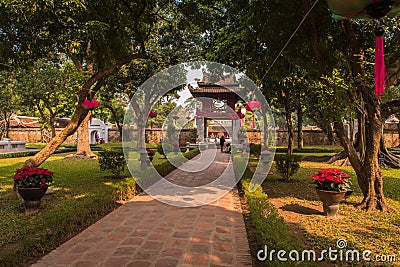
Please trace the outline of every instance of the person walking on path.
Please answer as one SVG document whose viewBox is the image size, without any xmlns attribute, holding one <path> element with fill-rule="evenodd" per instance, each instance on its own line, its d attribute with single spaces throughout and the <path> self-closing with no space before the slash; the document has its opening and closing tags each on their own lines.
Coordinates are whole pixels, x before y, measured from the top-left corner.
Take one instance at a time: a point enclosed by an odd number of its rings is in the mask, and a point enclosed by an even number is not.
<svg viewBox="0 0 400 267">
<path fill-rule="evenodd" d="M 221 135 L 220 140 L 221 152 L 223 152 L 223 149 L 225 141 L 224 135 Z"/>
</svg>

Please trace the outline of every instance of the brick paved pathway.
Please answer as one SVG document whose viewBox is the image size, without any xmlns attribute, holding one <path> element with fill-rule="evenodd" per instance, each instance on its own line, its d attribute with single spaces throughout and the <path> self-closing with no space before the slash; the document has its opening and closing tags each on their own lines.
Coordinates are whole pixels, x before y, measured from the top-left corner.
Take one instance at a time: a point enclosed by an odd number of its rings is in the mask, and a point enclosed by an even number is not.
<svg viewBox="0 0 400 267">
<path fill-rule="evenodd" d="M 32 266 L 37 267 L 52 266 L 127 266 L 131 267 L 152 266 L 251 266 L 251 259 L 248 242 L 237 189 L 234 189 L 220 199 L 204 206 L 183 208 L 164 204 L 144 194 L 136 197 L 131 201 L 123 205 L 79 234 L 45 256 Z M 170 181 L 176 184 L 191 186 L 196 186 L 207 181 L 213 181 L 225 168 L 230 166 L 229 154 L 215 153 L 216 157 L 212 165 L 198 173 L 188 175 L 179 169 L 165 177 Z M 187 162 L 183 169 L 193 168 Z"/>
</svg>

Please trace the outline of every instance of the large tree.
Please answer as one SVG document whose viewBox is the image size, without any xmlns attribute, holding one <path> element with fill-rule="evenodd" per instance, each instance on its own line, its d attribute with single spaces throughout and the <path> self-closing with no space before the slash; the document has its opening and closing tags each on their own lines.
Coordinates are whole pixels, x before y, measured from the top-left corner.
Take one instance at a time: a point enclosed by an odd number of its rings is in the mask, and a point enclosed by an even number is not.
<svg viewBox="0 0 400 267">
<path fill-rule="evenodd" d="M 52 139 L 44 149 L 26 162 L 27 165 L 37 166 L 47 159 L 62 142 L 77 129 L 89 112 L 82 107 L 83 101 L 88 98 L 92 98 L 102 86 L 105 78 L 117 72 L 123 65 L 146 57 L 146 42 L 152 33 L 155 23 L 166 15 L 160 9 L 172 2 L 142 1 L 129 2 L 123 1 L 76 1 L 39 2 L 35 1 L 0 1 L 0 27 L 2 32 L 1 39 L 3 60 L 21 64 L 32 58 L 44 56 L 49 53 L 57 54 L 61 53 L 73 61 L 77 70 L 90 72 L 90 77 L 86 80 L 77 93 L 77 101 L 71 123 L 58 135 Z"/>
<path fill-rule="evenodd" d="M 211 37 L 215 39 L 210 43 L 216 53 L 211 53 L 212 58 L 218 58 L 229 64 L 236 64 L 246 70 L 246 74 L 262 85 L 278 84 L 284 82 L 285 62 L 296 62 L 305 71 L 308 83 L 319 83 L 322 89 L 318 96 L 324 105 L 324 111 L 320 113 L 326 122 L 335 121 L 335 129 L 341 143 L 345 150 L 356 173 L 364 198 L 360 206 L 369 210 L 379 209 L 384 210 L 390 209 L 385 200 L 383 192 L 383 181 L 378 162 L 378 156 L 381 140 L 383 122 L 389 114 L 398 113 L 400 108 L 399 99 L 392 99 L 386 102 L 375 96 L 371 68 L 372 53 L 366 54 L 373 49 L 373 33 L 365 22 L 336 22 L 331 19 L 326 2 L 321 1 L 311 11 L 311 3 L 307 0 L 298 2 L 288 1 L 254 1 L 249 3 L 237 0 L 226 7 L 229 14 L 224 29 L 217 31 Z M 387 56 L 388 77 L 391 85 L 397 85 L 400 74 L 400 59 L 396 43 L 399 29 L 397 21 L 388 21 L 387 47 L 391 49 Z M 346 135 L 343 120 L 347 110 L 354 113 L 361 112 L 366 120 L 363 130 L 365 153 L 360 155 Z M 332 87 L 326 79 L 332 76 L 334 69 L 340 69 L 344 74 L 344 86 Z M 304 16 L 308 17 L 290 40 L 291 34 Z M 287 40 L 291 41 L 287 47 L 281 51 L 282 46 Z M 344 109 L 343 107 L 347 100 L 348 106 Z"/>
</svg>

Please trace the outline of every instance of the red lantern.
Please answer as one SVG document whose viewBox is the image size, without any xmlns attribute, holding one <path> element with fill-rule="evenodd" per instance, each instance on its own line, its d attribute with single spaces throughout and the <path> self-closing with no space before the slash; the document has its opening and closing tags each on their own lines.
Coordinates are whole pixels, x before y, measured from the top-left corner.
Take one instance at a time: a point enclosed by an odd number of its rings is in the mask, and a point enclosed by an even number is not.
<svg viewBox="0 0 400 267">
<path fill-rule="evenodd" d="M 92 100 L 85 99 L 82 105 L 85 109 L 93 110 L 94 109 L 99 106 L 100 106 L 100 101 L 97 100 L 93 98 Z"/>
<path fill-rule="evenodd" d="M 150 118 L 154 118 L 158 115 L 157 114 L 156 112 L 151 112 L 153 111 L 149 112 L 149 116 Z"/>
<path fill-rule="evenodd" d="M 261 109 L 261 103 L 258 101 L 251 101 L 247 103 L 245 107 L 247 111 L 253 111 L 253 109 Z"/>
<path fill-rule="evenodd" d="M 341 19 L 373 19 L 377 20 L 377 25 L 375 29 L 376 40 L 375 45 L 375 63 L 374 67 L 375 87 L 375 94 L 379 99 L 384 92 L 386 82 L 386 70 L 384 60 L 384 40 L 383 38 L 384 30 L 380 24 L 380 19 L 386 16 L 391 17 L 395 17 L 400 11 L 400 1 L 390 0 L 328 0 L 328 5 L 333 14 L 333 18 L 340 20 Z"/>
<path fill-rule="evenodd" d="M 96 107 L 100 106 L 100 101 L 97 100 L 93 98 L 93 99 L 90 100 L 86 99 L 84 101 L 82 105 L 85 109 L 89 109 L 90 117 L 90 123 L 92 123 L 92 112 L 90 112 L 96 108 Z"/>
<path fill-rule="evenodd" d="M 237 115 L 240 119 L 243 119 L 245 116 L 246 115 L 240 112 L 238 112 Z"/>
</svg>

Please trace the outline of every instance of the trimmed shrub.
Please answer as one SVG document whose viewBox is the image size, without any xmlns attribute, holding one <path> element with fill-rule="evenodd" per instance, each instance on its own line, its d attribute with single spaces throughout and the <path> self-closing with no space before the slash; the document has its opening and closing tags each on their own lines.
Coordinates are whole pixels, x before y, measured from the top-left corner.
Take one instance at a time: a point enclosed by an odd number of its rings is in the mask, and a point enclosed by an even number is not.
<svg viewBox="0 0 400 267">
<path fill-rule="evenodd" d="M 261 151 L 261 144 L 258 144 L 250 143 L 250 155 L 254 155 L 255 157 L 259 158 Z"/>
<path fill-rule="evenodd" d="M 116 178 L 121 178 L 120 174 L 125 170 L 126 163 L 123 151 L 121 150 L 106 150 L 104 151 L 100 151 L 98 155 L 98 159 L 100 170 L 104 171 L 106 170 L 111 171 Z"/>
<path fill-rule="evenodd" d="M 295 174 L 299 170 L 302 157 L 301 155 L 277 154 L 275 156 L 276 169 L 281 175 L 285 181 L 289 181 L 290 177 Z"/>
<path fill-rule="evenodd" d="M 174 150 L 173 146 L 167 143 L 164 143 L 160 144 L 156 147 L 157 151 L 159 154 L 164 156 L 165 158 L 166 156 L 166 155 Z"/>
<path fill-rule="evenodd" d="M 22 152 L 14 152 L 2 154 L 0 154 L 0 159 L 7 158 L 12 158 L 25 157 L 32 156 L 36 155 L 39 151 L 24 151 Z M 70 152 L 74 152 L 76 151 L 76 147 L 74 148 L 61 148 L 56 150 L 53 154 L 65 153 Z"/>
</svg>

